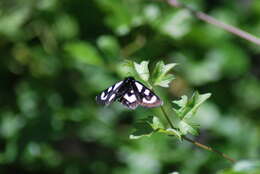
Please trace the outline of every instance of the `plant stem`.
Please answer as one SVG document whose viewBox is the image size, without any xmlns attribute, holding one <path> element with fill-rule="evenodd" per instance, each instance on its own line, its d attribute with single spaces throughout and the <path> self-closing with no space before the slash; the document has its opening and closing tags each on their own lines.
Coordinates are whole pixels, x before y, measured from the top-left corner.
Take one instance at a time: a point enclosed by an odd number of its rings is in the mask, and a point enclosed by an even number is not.
<svg viewBox="0 0 260 174">
<path fill-rule="evenodd" d="M 220 155 L 231 162 L 234 163 L 236 162 L 236 160 L 232 158 L 227 155 L 226 154 L 214 149 L 213 148 L 206 145 L 200 143 L 189 138 L 185 136 L 182 136 L 182 138 L 199 147 L 209 151 L 214 152 Z"/>
<path fill-rule="evenodd" d="M 257 37 L 245 31 L 231 25 L 225 23 L 216 19 L 211 16 L 207 15 L 207 14 L 200 11 L 195 10 L 192 8 L 177 0 L 163 0 L 165 1 L 169 4 L 174 7 L 181 8 L 185 9 L 192 13 L 195 17 L 203 21 L 214 25 L 242 38 L 258 45 L 260 45 L 260 38 Z"/>
<path fill-rule="evenodd" d="M 171 127 L 171 128 L 176 129 L 171 121 L 163 107 L 164 106 L 160 106 L 161 110 L 162 110 L 163 114 L 167 120 Z"/>
<path fill-rule="evenodd" d="M 232 158 L 227 155 L 226 154 L 214 149 L 213 148 L 206 145 L 200 143 L 185 136 L 182 136 L 183 139 L 197 146 L 198 147 L 202 148 L 202 149 L 206 150 L 219 154 L 219 155 L 233 163 L 237 162 L 236 161 L 236 160 Z M 159 107 L 161 108 L 163 114 L 170 125 L 172 129 L 176 129 L 170 119 L 168 115 L 163 107 L 164 106 Z"/>
</svg>

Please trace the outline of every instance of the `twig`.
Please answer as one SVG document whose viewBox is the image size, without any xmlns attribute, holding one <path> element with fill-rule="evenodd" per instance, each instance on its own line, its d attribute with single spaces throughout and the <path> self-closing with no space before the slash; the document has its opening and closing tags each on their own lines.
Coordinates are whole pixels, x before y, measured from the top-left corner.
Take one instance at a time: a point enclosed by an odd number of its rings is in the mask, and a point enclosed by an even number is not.
<svg viewBox="0 0 260 174">
<path fill-rule="evenodd" d="M 233 163 L 237 162 L 236 161 L 236 160 L 232 158 L 227 155 L 226 154 L 214 149 L 213 148 L 206 145 L 200 143 L 185 136 L 182 136 L 183 139 L 190 142 L 191 143 L 195 145 L 196 145 L 196 146 L 209 151 L 219 154 L 219 155 Z M 162 105 L 160 108 L 161 108 L 162 112 L 172 129 L 176 129 L 170 119 L 168 115 L 164 109 Z"/>
<path fill-rule="evenodd" d="M 163 107 L 164 106 L 160 106 L 161 109 L 164 115 L 171 127 L 171 128 L 175 129 L 175 128 L 167 114 Z"/>
<path fill-rule="evenodd" d="M 226 154 L 214 149 L 213 148 L 206 145 L 200 143 L 189 138 L 185 136 L 182 136 L 182 138 L 201 148 L 205 149 L 209 151 L 214 152 L 220 155 L 226 159 L 232 162 L 233 163 L 237 162 L 236 161 L 236 160 L 232 158 L 227 155 Z"/>
<path fill-rule="evenodd" d="M 182 3 L 177 0 L 164 0 L 169 4 L 174 7 L 181 8 L 183 8 L 191 12 L 194 16 L 203 21 L 214 25 L 238 36 L 245 39 L 258 45 L 260 45 L 260 38 L 257 37 L 249 33 L 238 28 L 220 21 L 200 11 L 195 10 L 192 8 Z"/>
</svg>

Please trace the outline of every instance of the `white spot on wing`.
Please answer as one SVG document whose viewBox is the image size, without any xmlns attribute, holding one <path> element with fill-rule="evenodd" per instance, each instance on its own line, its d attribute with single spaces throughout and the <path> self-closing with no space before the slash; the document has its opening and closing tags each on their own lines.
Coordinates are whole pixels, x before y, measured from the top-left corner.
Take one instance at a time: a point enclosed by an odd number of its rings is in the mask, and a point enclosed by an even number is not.
<svg viewBox="0 0 260 174">
<path fill-rule="evenodd" d="M 102 100 L 104 100 L 108 97 L 105 95 L 105 92 L 102 92 L 101 97 Z"/>
<path fill-rule="evenodd" d="M 130 93 L 134 93 L 133 89 L 132 91 L 131 89 Z"/>
<path fill-rule="evenodd" d="M 116 94 L 112 94 L 109 99 L 109 102 L 113 100 L 114 99 Z"/>
<path fill-rule="evenodd" d="M 111 86 L 108 90 L 109 93 L 112 89 L 112 88 Z"/>
<path fill-rule="evenodd" d="M 150 103 L 148 104 L 155 103 L 157 99 L 157 97 L 155 96 L 151 96 L 153 97 L 149 100 L 146 100 L 146 98 L 143 98 L 143 102 L 146 103 Z"/>
<path fill-rule="evenodd" d="M 145 95 L 149 95 L 150 93 L 150 92 L 147 88 L 144 92 Z"/>
<path fill-rule="evenodd" d="M 131 103 L 135 102 L 136 100 L 136 96 L 134 95 L 128 96 L 128 94 L 126 94 L 125 93 L 124 98 Z"/>
<path fill-rule="evenodd" d="M 137 88 L 139 92 L 141 92 L 143 87 L 143 85 L 139 84 L 141 83 L 135 82 Z"/>
<path fill-rule="evenodd" d="M 118 88 L 123 82 L 124 81 L 121 81 L 117 83 L 114 85 L 114 90 Z"/>
</svg>

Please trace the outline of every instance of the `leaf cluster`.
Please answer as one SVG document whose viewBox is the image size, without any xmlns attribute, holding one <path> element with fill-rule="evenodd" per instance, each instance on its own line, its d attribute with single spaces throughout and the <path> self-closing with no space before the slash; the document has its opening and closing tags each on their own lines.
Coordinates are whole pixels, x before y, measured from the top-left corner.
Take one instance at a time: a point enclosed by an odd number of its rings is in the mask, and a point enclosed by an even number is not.
<svg viewBox="0 0 260 174">
<path fill-rule="evenodd" d="M 168 135 L 174 136 L 180 139 L 184 135 L 189 133 L 194 135 L 198 135 L 198 131 L 196 130 L 200 127 L 198 125 L 193 123 L 192 120 L 200 106 L 209 98 L 211 94 L 207 93 L 208 94 L 199 94 L 198 92 L 194 92 L 194 93 L 190 99 L 186 95 L 182 96 L 180 100 L 175 100 L 171 102 L 178 107 L 172 107 L 172 110 L 178 118 L 177 121 L 176 127 L 168 127 L 163 125 L 157 116 L 149 116 L 146 118 L 139 121 L 135 124 L 136 131 L 132 134 L 130 136 L 131 139 L 137 139 L 146 136 L 150 136 L 154 133 L 159 132 Z M 143 61 L 139 63 L 128 61 L 124 63 L 126 69 L 126 74 L 129 74 L 141 80 L 145 83 L 149 85 L 150 89 L 156 86 L 165 87 L 169 87 L 171 82 L 174 80 L 174 75 L 168 73 L 177 65 L 174 63 L 166 64 L 162 61 L 157 62 L 151 74 L 148 67 L 149 61 Z M 170 115 L 170 121 L 173 115 Z"/>
</svg>

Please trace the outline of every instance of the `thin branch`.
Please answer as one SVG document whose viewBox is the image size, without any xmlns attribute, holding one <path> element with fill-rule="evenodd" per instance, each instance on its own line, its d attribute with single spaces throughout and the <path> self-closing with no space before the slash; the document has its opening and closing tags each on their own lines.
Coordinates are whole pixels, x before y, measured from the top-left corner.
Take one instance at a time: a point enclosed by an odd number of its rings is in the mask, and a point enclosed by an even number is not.
<svg viewBox="0 0 260 174">
<path fill-rule="evenodd" d="M 185 9 L 191 12 L 194 16 L 203 21 L 214 25 L 238 36 L 245 39 L 258 45 L 260 45 L 260 38 L 257 37 L 249 33 L 238 28 L 220 21 L 200 11 L 195 10 L 192 8 L 182 3 L 177 0 L 164 0 L 169 4 L 174 7 L 181 8 Z"/>
<path fill-rule="evenodd" d="M 215 149 L 213 149 L 213 148 L 200 143 L 189 138 L 185 136 L 182 136 L 182 138 L 186 140 L 187 141 L 188 141 L 197 146 L 204 149 L 209 151 L 214 152 L 220 155 L 226 159 L 232 162 L 233 163 L 237 162 L 236 161 L 236 160 L 230 157 L 224 153 L 221 152 Z"/>
<path fill-rule="evenodd" d="M 175 129 L 175 128 L 173 124 L 167 114 L 163 107 L 164 106 L 160 106 L 161 110 L 163 113 L 163 114 L 167 120 L 171 127 L 171 128 Z"/>
<path fill-rule="evenodd" d="M 202 148 L 202 149 L 206 150 L 219 154 L 219 155 L 233 163 L 237 162 L 236 161 L 236 160 L 232 158 L 227 155 L 226 154 L 214 149 L 213 148 L 206 145 L 200 143 L 185 136 L 182 136 L 183 139 L 197 146 L 198 147 Z M 164 106 L 159 107 L 161 108 L 162 112 L 172 129 L 176 129 L 170 119 L 168 115 L 163 107 Z"/>
</svg>

